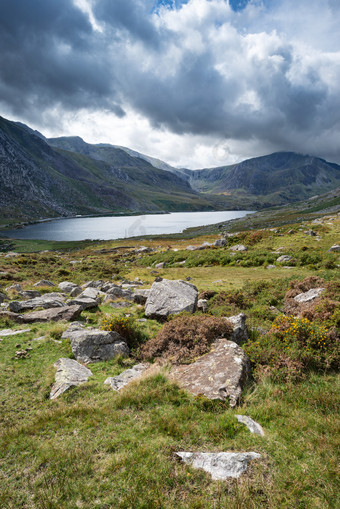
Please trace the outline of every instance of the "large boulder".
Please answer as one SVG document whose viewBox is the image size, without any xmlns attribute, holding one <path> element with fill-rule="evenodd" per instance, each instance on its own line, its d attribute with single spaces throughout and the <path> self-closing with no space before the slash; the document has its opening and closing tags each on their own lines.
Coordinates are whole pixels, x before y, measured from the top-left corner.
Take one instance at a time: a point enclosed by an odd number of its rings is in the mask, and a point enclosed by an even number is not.
<svg viewBox="0 0 340 509">
<path fill-rule="evenodd" d="M 228 478 L 238 478 L 247 470 L 250 460 L 262 458 L 260 454 L 253 452 L 238 453 L 234 452 L 221 452 L 217 453 L 201 452 L 191 453 L 193 452 L 177 452 L 176 455 L 186 463 L 197 469 L 202 469 L 207 472 L 210 473 L 213 480 L 224 480 Z"/>
<path fill-rule="evenodd" d="M 74 320 L 80 316 L 82 310 L 81 306 L 73 305 L 75 306 L 67 306 L 47 309 L 26 314 L 22 315 L 18 315 L 18 323 L 33 323 L 40 322 L 61 321 L 63 320 L 70 321 Z"/>
<path fill-rule="evenodd" d="M 57 370 L 55 377 L 55 382 L 52 387 L 50 394 L 50 399 L 54 399 L 61 395 L 64 392 L 71 387 L 80 385 L 88 381 L 88 377 L 92 376 L 92 372 L 87 368 L 83 366 L 76 361 L 68 358 L 61 358 L 53 365 Z"/>
<path fill-rule="evenodd" d="M 249 335 L 246 323 L 246 315 L 242 313 L 239 313 L 241 314 L 225 318 L 232 324 L 233 328 L 233 332 L 231 338 L 231 340 L 238 344 L 239 345 L 245 342 L 249 339 Z"/>
<path fill-rule="evenodd" d="M 113 390 L 118 391 L 120 390 L 132 381 L 140 378 L 150 365 L 149 363 L 141 363 L 136 365 L 131 368 L 124 371 L 119 375 L 114 377 L 110 377 L 105 380 L 104 384 L 110 385 Z"/>
<path fill-rule="evenodd" d="M 119 355 L 128 356 L 130 352 L 125 340 L 121 335 L 113 331 L 105 331 L 93 328 L 76 328 L 72 327 L 65 331 L 62 336 L 62 339 L 70 339 L 72 352 L 73 352 L 77 360 L 84 363 L 96 362 L 109 360 Z"/>
<path fill-rule="evenodd" d="M 23 301 L 13 301 L 9 303 L 9 307 L 10 311 L 18 313 L 22 311 L 39 308 L 43 308 L 45 309 L 57 307 L 62 307 L 66 305 L 64 299 L 62 295 L 57 293 L 46 294 L 29 300 Z"/>
<path fill-rule="evenodd" d="M 196 395 L 202 394 L 210 399 L 216 399 L 225 400 L 229 398 L 230 406 L 233 407 L 237 404 L 250 371 L 250 362 L 244 351 L 235 343 L 224 338 L 220 338 L 212 344 L 212 348 L 210 352 L 204 355 L 192 364 L 173 366 L 170 373 L 170 377 L 176 381 L 183 388 Z"/>
<path fill-rule="evenodd" d="M 58 286 L 60 290 L 67 293 L 71 293 L 75 288 L 79 288 L 80 287 L 76 284 L 68 281 L 64 281 L 60 283 L 59 282 Z"/>
<path fill-rule="evenodd" d="M 196 309 L 198 296 L 197 288 L 194 285 L 182 280 L 175 281 L 164 279 L 158 282 L 154 282 L 151 288 L 150 293 L 147 299 L 145 309 L 145 313 L 146 317 L 164 318 L 171 314 L 177 314 L 185 311 L 193 313 Z"/>
</svg>

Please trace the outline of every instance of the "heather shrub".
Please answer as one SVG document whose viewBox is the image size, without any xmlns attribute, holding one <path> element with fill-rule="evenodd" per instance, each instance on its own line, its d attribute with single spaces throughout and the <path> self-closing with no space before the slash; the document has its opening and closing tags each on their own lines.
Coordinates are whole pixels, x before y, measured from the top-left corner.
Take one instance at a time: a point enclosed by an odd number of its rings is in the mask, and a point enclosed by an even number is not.
<svg viewBox="0 0 340 509">
<path fill-rule="evenodd" d="M 146 335 L 135 323 L 133 318 L 122 316 L 114 316 L 106 315 L 102 322 L 101 329 L 108 331 L 114 331 L 120 334 L 125 340 L 130 349 L 135 349 L 137 348 L 148 339 Z"/>
<path fill-rule="evenodd" d="M 188 362 L 206 353 L 210 350 L 211 343 L 218 337 L 229 337 L 233 330 L 231 324 L 225 319 L 211 316 L 201 315 L 182 315 L 174 318 L 165 324 L 155 337 L 151 339 L 141 347 L 141 354 L 144 359 L 149 359 L 157 357 L 176 363 L 184 362 Z"/>
</svg>

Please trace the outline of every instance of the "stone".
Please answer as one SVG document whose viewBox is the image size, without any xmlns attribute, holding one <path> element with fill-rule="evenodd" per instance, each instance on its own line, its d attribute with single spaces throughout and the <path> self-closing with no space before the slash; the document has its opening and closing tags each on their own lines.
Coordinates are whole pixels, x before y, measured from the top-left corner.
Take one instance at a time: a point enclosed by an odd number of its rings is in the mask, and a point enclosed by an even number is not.
<svg viewBox="0 0 340 509">
<path fill-rule="evenodd" d="M 329 248 L 328 251 L 329 252 L 339 252 L 340 250 L 340 245 L 336 244 L 335 244 Z"/>
<path fill-rule="evenodd" d="M 77 360 L 86 364 L 88 363 L 95 362 L 104 361 L 112 359 L 118 355 L 128 356 L 130 352 L 128 347 L 123 337 L 115 331 L 105 331 L 93 328 L 77 328 L 79 329 L 72 328 L 67 330 L 62 334 L 62 339 L 70 339 L 71 343 L 71 348 Z"/>
<path fill-rule="evenodd" d="M 97 299 L 93 299 L 88 297 L 77 297 L 73 299 L 68 301 L 67 304 L 70 306 L 80 306 L 82 310 L 96 308 L 96 306 L 97 308 L 99 303 Z"/>
<path fill-rule="evenodd" d="M 150 294 L 150 289 L 138 289 L 140 290 L 136 290 L 133 295 L 133 300 L 135 303 L 144 305 L 146 303 L 147 299 Z"/>
<path fill-rule="evenodd" d="M 89 377 L 93 375 L 91 371 L 74 360 L 66 358 L 61 358 L 53 365 L 57 370 L 55 377 L 55 382 L 52 387 L 50 394 L 50 399 L 55 399 L 59 396 L 64 392 L 70 388 L 87 382 Z"/>
<path fill-rule="evenodd" d="M 266 269 L 271 270 L 271 269 L 275 269 L 277 267 L 275 265 L 271 265 L 271 264 L 267 266 Z"/>
<path fill-rule="evenodd" d="M 84 289 L 85 289 L 89 287 L 94 288 L 101 288 L 101 287 L 104 283 L 104 281 L 103 280 L 99 280 L 97 281 L 90 281 L 85 283 L 80 287 Z"/>
<path fill-rule="evenodd" d="M 291 256 L 287 255 L 280 255 L 282 256 L 278 257 L 276 261 L 279 263 L 285 263 L 289 262 L 294 259 Z"/>
<path fill-rule="evenodd" d="M 22 288 L 20 284 L 14 284 L 6 288 L 7 291 L 9 291 L 22 292 Z"/>
<path fill-rule="evenodd" d="M 69 293 L 70 297 L 74 298 L 79 296 L 82 292 L 82 291 L 81 287 L 77 286 L 75 286 Z"/>
<path fill-rule="evenodd" d="M 166 265 L 166 263 L 165 262 L 161 262 L 155 265 L 156 270 L 157 269 L 164 269 Z"/>
<path fill-rule="evenodd" d="M 231 247 L 230 248 L 231 251 L 236 252 L 244 252 L 248 251 L 247 247 L 241 244 L 236 244 L 238 245 L 235 245 Z"/>
<path fill-rule="evenodd" d="M 96 299 L 100 298 L 105 295 L 105 293 L 95 288 L 88 287 L 80 294 L 79 294 L 78 298 L 87 298 Z"/>
<path fill-rule="evenodd" d="M 196 395 L 202 394 L 210 399 L 216 399 L 225 400 L 229 398 L 230 407 L 234 407 L 237 404 L 250 371 L 250 362 L 244 351 L 235 343 L 224 338 L 220 338 L 212 344 L 212 350 L 201 357 L 194 363 L 187 365 L 183 365 L 173 366 L 170 372 L 170 378 L 174 379 L 183 388 Z"/>
<path fill-rule="evenodd" d="M 222 239 L 217 239 L 214 243 L 215 246 L 217 247 L 221 247 L 226 246 L 227 242 L 225 238 L 220 238 Z"/>
<path fill-rule="evenodd" d="M 81 306 L 73 305 L 75 306 L 67 306 L 56 308 L 52 308 L 34 312 L 22 315 L 18 315 L 18 323 L 31 323 L 40 322 L 59 321 L 64 320 L 71 321 L 79 317 L 82 310 Z"/>
<path fill-rule="evenodd" d="M 207 472 L 210 473 L 213 480 L 224 480 L 228 478 L 239 478 L 247 470 L 249 462 L 252 460 L 261 458 L 260 454 L 253 452 L 238 453 L 232 452 L 221 452 L 217 453 L 201 452 L 192 453 L 190 452 L 179 452 L 174 453 L 187 464 L 191 465 L 193 468 L 202 469 Z"/>
<path fill-rule="evenodd" d="M 244 415 L 235 415 L 235 416 L 240 424 L 241 423 L 245 425 L 251 433 L 263 436 L 265 435 L 264 431 L 261 425 L 249 417 Z"/>
<path fill-rule="evenodd" d="M 120 301 L 118 302 L 111 302 L 109 303 L 111 307 L 116 308 L 114 309 L 119 309 L 129 307 L 131 306 L 131 302 L 127 301 Z M 108 301 L 104 300 L 104 304 L 105 303 Z M 108 300 L 110 300 L 109 298 Z"/>
<path fill-rule="evenodd" d="M 171 314 L 177 314 L 185 311 L 193 313 L 196 309 L 198 297 L 198 292 L 196 287 L 190 283 L 180 280 L 171 280 L 163 279 L 162 281 L 154 282 L 148 295 L 145 307 L 145 315 L 148 317 L 165 318 Z"/>
<path fill-rule="evenodd" d="M 6 300 L 7 300 L 7 296 L 4 294 L 0 292 L 0 303 L 3 303 L 5 299 Z"/>
<path fill-rule="evenodd" d="M 246 323 L 246 315 L 240 312 L 240 314 L 225 318 L 232 324 L 233 328 L 233 333 L 230 339 L 239 345 L 245 342 L 249 339 L 249 334 Z"/>
<path fill-rule="evenodd" d="M 31 299 L 39 297 L 41 297 L 41 293 L 37 290 L 28 290 L 20 292 L 19 291 L 20 297 L 27 299 Z"/>
<path fill-rule="evenodd" d="M 30 310 L 38 308 L 43 308 L 45 309 L 57 307 L 62 307 L 66 305 L 63 298 L 60 294 L 52 293 L 51 294 L 47 294 L 25 301 L 13 301 L 9 303 L 9 307 L 10 311 L 17 313 L 22 312 L 20 311 Z"/>
<path fill-rule="evenodd" d="M 34 287 L 44 286 L 52 287 L 56 286 L 53 282 L 46 280 L 43 280 L 39 281 L 32 286 L 36 286 Z"/>
<path fill-rule="evenodd" d="M 149 253 L 153 251 L 154 250 L 150 248 L 145 246 L 142 246 L 135 250 L 136 253 L 140 253 L 144 254 L 145 253 Z"/>
<path fill-rule="evenodd" d="M 199 299 L 197 303 L 197 309 L 205 313 L 208 311 L 208 303 L 207 299 Z"/>
<path fill-rule="evenodd" d="M 110 290 L 106 292 L 108 296 L 110 296 L 112 299 L 117 298 L 123 298 L 131 300 L 133 299 L 133 292 L 130 290 L 124 290 L 120 287 L 116 287 L 118 286 L 111 288 Z"/>
<path fill-rule="evenodd" d="M 105 380 L 104 384 L 110 385 L 113 390 L 118 391 L 120 390 L 133 380 L 139 379 L 142 375 L 150 365 L 149 363 L 141 363 L 136 365 L 131 368 L 124 371 L 119 375 L 114 377 L 110 377 Z"/>
<path fill-rule="evenodd" d="M 32 330 L 30 329 L 15 330 L 9 329 L 3 329 L 1 330 L 0 331 L 0 335 L 1 337 L 5 337 L 12 336 L 29 332 Z"/>
<path fill-rule="evenodd" d="M 197 250 L 200 248 L 197 246 L 190 245 L 186 247 L 186 250 L 193 251 Z"/>
<path fill-rule="evenodd" d="M 307 235 L 315 237 L 317 235 L 313 230 L 309 230 L 305 232 Z"/>
<path fill-rule="evenodd" d="M 326 289 L 324 288 L 313 288 L 315 289 L 310 289 L 309 291 L 302 293 L 299 294 L 294 297 L 294 300 L 299 303 L 304 303 L 312 301 L 320 297 L 321 293 Z"/>
<path fill-rule="evenodd" d="M 70 293 L 73 289 L 78 288 L 80 287 L 74 283 L 66 281 L 64 281 L 60 283 L 59 284 L 58 286 L 61 291 L 68 293 Z"/>
</svg>

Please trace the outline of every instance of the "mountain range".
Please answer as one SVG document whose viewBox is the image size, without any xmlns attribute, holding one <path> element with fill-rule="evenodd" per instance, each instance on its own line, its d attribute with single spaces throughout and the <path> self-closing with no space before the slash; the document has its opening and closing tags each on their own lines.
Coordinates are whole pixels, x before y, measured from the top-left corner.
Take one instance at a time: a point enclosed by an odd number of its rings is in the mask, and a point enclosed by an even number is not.
<svg viewBox="0 0 340 509">
<path fill-rule="evenodd" d="M 141 154 L 129 148 L 106 144 L 88 144 L 79 137 L 64 137 L 47 139 L 42 134 L 19 122 L 13 122 L 0 117 L 0 217 L 3 222 L 8 219 L 23 220 L 83 214 L 143 213 L 150 212 L 243 209 L 259 209 L 293 202 L 331 191 L 340 185 L 340 166 L 319 158 L 288 152 L 281 152 L 251 159 L 233 165 L 196 170 L 177 169 L 158 159 Z"/>
</svg>

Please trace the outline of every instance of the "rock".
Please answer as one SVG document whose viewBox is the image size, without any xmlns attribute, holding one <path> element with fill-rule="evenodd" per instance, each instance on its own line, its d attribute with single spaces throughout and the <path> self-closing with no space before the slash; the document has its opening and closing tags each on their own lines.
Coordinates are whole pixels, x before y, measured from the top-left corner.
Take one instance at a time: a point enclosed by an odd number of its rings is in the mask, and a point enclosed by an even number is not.
<svg viewBox="0 0 340 509">
<path fill-rule="evenodd" d="M 7 300 L 7 296 L 4 294 L 0 292 L 0 303 L 4 302 L 4 300 Z"/>
<path fill-rule="evenodd" d="M 336 244 L 335 244 L 329 248 L 328 251 L 329 252 L 339 252 L 340 250 L 340 245 Z"/>
<path fill-rule="evenodd" d="M 212 344 L 212 348 L 210 352 L 201 357 L 194 363 L 186 365 L 173 366 L 170 373 L 170 377 L 178 382 L 181 387 L 196 395 L 202 394 L 210 399 L 216 399 L 225 400 L 229 398 L 231 408 L 236 406 L 249 373 L 250 369 L 250 361 L 244 352 L 236 343 L 220 338 Z"/>
<path fill-rule="evenodd" d="M 241 244 L 236 244 L 238 245 L 235 245 L 231 247 L 230 248 L 231 251 L 236 252 L 244 252 L 248 251 L 247 247 L 245 247 L 245 246 Z"/>
<path fill-rule="evenodd" d="M 87 382 L 89 377 L 93 375 L 91 371 L 74 360 L 66 358 L 61 358 L 53 365 L 57 370 L 55 377 L 55 382 L 52 387 L 50 394 L 50 399 L 55 399 L 71 387 L 77 386 L 86 382 Z"/>
<path fill-rule="evenodd" d="M 275 269 L 277 267 L 274 265 L 268 265 L 266 268 L 266 269 L 271 270 L 271 269 Z"/>
<path fill-rule="evenodd" d="M 305 232 L 307 235 L 315 237 L 317 234 L 312 230 L 307 231 Z"/>
<path fill-rule="evenodd" d="M 6 288 L 7 291 L 11 291 L 22 292 L 22 288 L 20 284 L 14 284 Z"/>
<path fill-rule="evenodd" d="M 3 337 L 12 336 L 29 332 L 32 330 L 30 329 L 15 330 L 9 329 L 2 329 L 4 330 L 0 330 L 0 336 Z"/>
<path fill-rule="evenodd" d="M 56 286 L 53 282 L 46 280 L 42 280 L 40 281 L 39 281 L 32 286 L 38 287 L 41 286 L 47 286 L 52 287 Z"/>
<path fill-rule="evenodd" d="M 66 281 L 59 283 L 58 287 L 59 287 L 60 290 L 64 292 L 69 293 L 76 288 L 80 288 L 79 286 L 74 283 Z"/>
<path fill-rule="evenodd" d="M 208 301 L 205 299 L 199 299 L 197 303 L 197 309 L 201 310 L 204 314 L 205 313 L 208 311 Z"/>
<path fill-rule="evenodd" d="M 82 329 L 80 328 L 76 329 L 72 328 L 65 331 L 62 336 L 62 339 L 70 339 L 72 351 L 78 361 L 85 363 L 95 362 L 109 360 L 121 354 L 121 355 L 129 356 L 129 349 L 123 337 L 115 331 L 105 331 L 93 328 Z"/>
<path fill-rule="evenodd" d="M 227 242 L 225 238 L 220 238 L 222 239 L 217 239 L 214 243 L 215 246 L 217 247 L 221 247 L 226 246 Z"/>
<path fill-rule="evenodd" d="M 233 332 L 231 338 L 231 340 L 238 344 L 239 345 L 245 342 L 249 339 L 249 335 L 246 323 L 246 315 L 242 313 L 239 313 L 241 314 L 225 318 L 232 324 L 233 328 Z"/>
<path fill-rule="evenodd" d="M 125 370 L 119 375 L 114 377 L 110 377 L 105 380 L 104 384 L 110 385 L 113 390 L 118 391 L 120 390 L 133 380 L 140 378 L 142 375 L 151 364 L 146 363 L 142 363 L 134 366 L 130 369 Z"/>
<path fill-rule="evenodd" d="M 185 311 L 193 313 L 196 309 L 198 296 L 197 288 L 193 285 L 185 281 L 180 280 L 176 281 L 164 279 L 162 281 L 154 282 L 151 288 L 150 293 L 147 299 L 145 307 L 145 315 L 148 317 L 165 318 L 170 314 L 177 314 Z"/>
<path fill-rule="evenodd" d="M 95 288 L 87 287 L 78 297 L 78 298 L 82 298 L 101 299 L 101 297 L 105 295 L 105 293 Z"/>
<path fill-rule="evenodd" d="M 310 289 L 309 291 L 302 293 L 299 294 L 294 297 L 294 300 L 299 303 L 302 303 L 309 302 L 315 299 L 320 297 L 321 293 L 326 289 L 324 288 L 313 288 L 315 289 Z"/>
<path fill-rule="evenodd" d="M 276 261 L 279 263 L 285 263 L 289 262 L 294 259 L 291 256 L 287 255 L 280 255 L 282 256 L 278 257 Z"/>
<path fill-rule="evenodd" d="M 57 307 L 62 307 L 66 305 L 61 294 L 52 293 L 50 294 L 46 294 L 36 298 L 25 301 L 13 301 L 9 303 L 9 307 L 10 311 L 18 313 L 22 311 L 34 309 L 43 307 L 45 309 Z"/>
<path fill-rule="evenodd" d="M 124 290 L 120 287 L 114 287 L 105 293 L 113 299 L 116 298 L 124 298 L 129 300 L 133 300 L 133 292 L 130 290 Z"/>
<path fill-rule="evenodd" d="M 22 315 L 17 315 L 19 323 L 32 323 L 39 322 L 60 321 L 62 320 L 71 321 L 79 317 L 82 310 L 81 306 L 74 305 L 72 306 L 68 306 L 56 308 L 52 308 L 44 310 L 34 312 Z"/>
<path fill-rule="evenodd" d="M 134 251 L 137 253 L 143 253 L 141 254 L 149 253 L 153 251 L 154 250 L 150 248 L 145 246 L 142 246 Z"/>
<path fill-rule="evenodd" d="M 235 415 L 238 421 L 239 422 L 247 426 L 247 427 L 251 433 L 263 436 L 265 435 L 264 431 L 261 425 L 249 417 L 244 415 Z"/>
<path fill-rule="evenodd" d="M 119 309 L 129 307 L 131 306 L 131 302 L 127 301 L 120 301 L 118 302 L 110 302 L 110 306 L 116 309 Z M 108 301 L 106 300 L 104 300 L 104 304 L 105 303 Z M 111 299 L 107 299 L 109 300 Z"/>
<path fill-rule="evenodd" d="M 161 262 L 155 265 L 156 270 L 157 269 L 164 269 L 166 265 L 166 263 L 165 262 Z"/>
<path fill-rule="evenodd" d="M 88 297 L 77 297 L 73 299 L 68 301 L 67 304 L 70 306 L 80 306 L 82 310 L 95 308 L 98 307 L 99 303 L 97 299 L 93 299 Z"/>
<path fill-rule="evenodd" d="M 82 291 L 81 287 L 77 286 L 75 286 L 70 292 L 70 294 L 69 292 L 70 297 L 74 298 L 79 296 L 82 292 Z"/>
<path fill-rule="evenodd" d="M 41 297 L 41 293 L 40 292 L 36 290 L 37 291 L 31 290 L 27 290 L 25 291 L 19 292 L 20 296 L 26 299 L 33 299 L 39 297 Z"/>
<path fill-rule="evenodd" d="M 133 301 L 136 303 L 144 305 L 146 303 L 147 299 L 150 294 L 150 289 L 143 289 L 145 290 L 139 289 L 141 290 L 136 290 L 133 295 Z"/>
<path fill-rule="evenodd" d="M 91 281 L 87 282 L 80 287 L 84 289 L 85 289 L 89 287 L 94 288 L 101 288 L 104 283 L 104 281 L 103 280 L 100 280 L 96 281 Z"/>
<path fill-rule="evenodd" d="M 238 478 L 247 470 L 250 460 L 262 458 L 260 454 L 253 452 L 238 453 L 232 452 L 209 453 L 205 452 L 199 452 L 195 453 L 187 452 L 177 452 L 176 455 L 182 459 L 185 463 L 190 465 L 195 468 L 202 469 L 207 472 L 210 473 L 213 480 L 224 480 L 228 478 Z"/>
<path fill-rule="evenodd" d="M 197 250 L 200 248 L 197 246 L 190 245 L 186 247 L 186 250 L 193 251 Z"/>
</svg>

